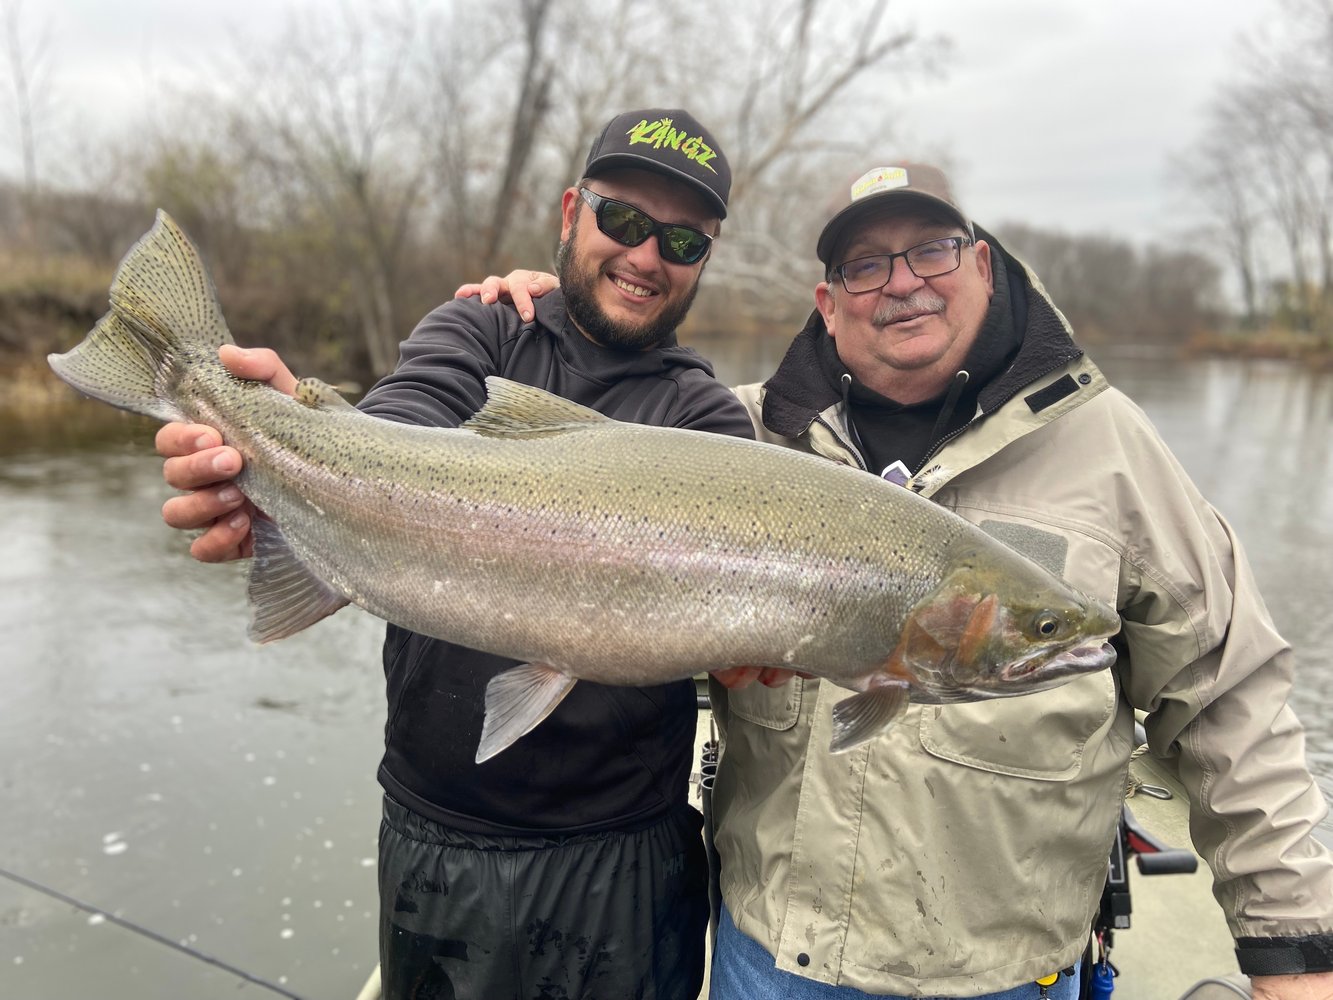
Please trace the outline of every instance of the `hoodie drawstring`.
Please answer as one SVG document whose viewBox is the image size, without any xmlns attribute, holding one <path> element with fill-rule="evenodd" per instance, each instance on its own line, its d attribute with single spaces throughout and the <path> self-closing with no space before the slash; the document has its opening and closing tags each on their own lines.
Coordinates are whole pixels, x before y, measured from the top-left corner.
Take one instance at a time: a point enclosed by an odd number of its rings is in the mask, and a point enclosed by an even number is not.
<svg viewBox="0 0 1333 1000">
<path fill-rule="evenodd" d="M 840 378 L 842 405 L 848 435 L 855 450 L 861 458 L 864 467 L 868 461 L 869 456 L 862 443 L 853 418 L 851 405 L 850 392 L 852 381 L 852 375 L 845 371 Z"/>
<path fill-rule="evenodd" d="M 939 438 L 952 416 L 964 388 L 970 379 L 970 373 L 966 370 L 958 370 L 943 402 L 938 416 L 930 435 L 930 442 L 932 446 Z"/>
</svg>

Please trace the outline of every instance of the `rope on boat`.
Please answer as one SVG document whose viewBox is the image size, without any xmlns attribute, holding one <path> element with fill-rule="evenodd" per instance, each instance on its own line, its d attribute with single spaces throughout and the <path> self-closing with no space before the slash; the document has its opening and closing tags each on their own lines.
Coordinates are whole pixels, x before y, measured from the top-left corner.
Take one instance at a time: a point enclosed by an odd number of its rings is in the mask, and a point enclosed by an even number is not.
<svg viewBox="0 0 1333 1000">
<path fill-rule="evenodd" d="M 184 954 L 191 958 L 216 967 L 290 1000 L 306 1000 L 298 994 L 292 992 L 283 987 L 177 941 L 168 938 L 150 929 L 118 916 L 96 906 L 70 896 L 52 887 L 42 884 L 0 867 L 0 876 L 15 883 L 33 890 L 83 911 L 100 917 L 124 929 Z"/>
</svg>

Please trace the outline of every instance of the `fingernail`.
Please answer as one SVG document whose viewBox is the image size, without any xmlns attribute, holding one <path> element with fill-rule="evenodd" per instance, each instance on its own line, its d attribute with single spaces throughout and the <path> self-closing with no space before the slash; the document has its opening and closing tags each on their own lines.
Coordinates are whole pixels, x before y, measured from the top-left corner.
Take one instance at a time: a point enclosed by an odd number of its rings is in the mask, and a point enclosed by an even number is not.
<svg viewBox="0 0 1333 1000">
<path fill-rule="evenodd" d="M 206 435 L 201 435 L 194 442 L 196 449 L 203 450 L 212 447 L 212 439 Z"/>
<path fill-rule="evenodd" d="M 481 302 L 489 304 L 494 300 L 494 296 L 492 293 L 483 291 L 481 294 Z"/>
<path fill-rule="evenodd" d="M 212 466 L 215 472 L 230 473 L 233 468 L 232 462 L 228 456 L 224 455 L 219 455 L 214 460 Z"/>
<path fill-rule="evenodd" d="M 247 515 L 243 513 L 238 513 L 227 522 L 229 528 L 236 530 L 243 528 L 246 524 L 248 520 Z"/>
<path fill-rule="evenodd" d="M 232 487 L 228 487 L 219 492 L 218 498 L 221 502 L 229 504 L 237 502 L 242 499 L 242 495 L 238 488 Z"/>
<path fill-rule="evenodd" d="M 528 310 L 523 310 L 521 314 L 523 319 L 526 321 L 531 321 L 533 317 L 532 311 Z"/>
</svg>

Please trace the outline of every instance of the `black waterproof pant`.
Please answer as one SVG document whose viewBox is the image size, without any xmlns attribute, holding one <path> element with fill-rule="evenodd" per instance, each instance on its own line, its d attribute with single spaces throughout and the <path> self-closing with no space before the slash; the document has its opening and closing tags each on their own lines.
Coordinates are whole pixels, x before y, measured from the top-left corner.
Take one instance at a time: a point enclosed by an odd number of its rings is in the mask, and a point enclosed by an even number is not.
<svg viewBox="0 0 1333 1000">
<path fill-rule="evenodd" d="M 696 1000 L 702 985 L 708 912 L 707 875 L 698 812 L 685 805 L 651 827 L 630 833 L 598 833 L 551 837 L 482 835 L 459 831 L 425 819 L 385 796 L 379 855 L 381 977 L 386 1000 Z"/>
</svg>

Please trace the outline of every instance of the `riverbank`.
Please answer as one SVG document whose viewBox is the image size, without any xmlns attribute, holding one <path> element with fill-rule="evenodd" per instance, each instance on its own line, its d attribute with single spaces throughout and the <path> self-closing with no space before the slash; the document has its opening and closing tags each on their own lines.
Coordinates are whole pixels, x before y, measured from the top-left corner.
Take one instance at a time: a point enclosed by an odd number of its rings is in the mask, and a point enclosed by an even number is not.
<svg viewBox="0 0 1333 1000">
<path fill-rule="evenodd" d="M 1184 358 L 1219 357 L 1246 360 L 1290 361 L 1312 370 L 1333 372 L 1333 333 L 1322 334 L 1308 333 L 1276 328 L 1271 328 L 1256 332 L 1223 331 L 1197 334 L 1188 341 L 1181 353 Z"/>
</svg>

